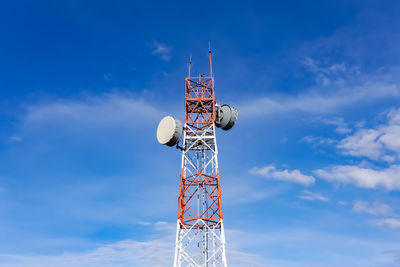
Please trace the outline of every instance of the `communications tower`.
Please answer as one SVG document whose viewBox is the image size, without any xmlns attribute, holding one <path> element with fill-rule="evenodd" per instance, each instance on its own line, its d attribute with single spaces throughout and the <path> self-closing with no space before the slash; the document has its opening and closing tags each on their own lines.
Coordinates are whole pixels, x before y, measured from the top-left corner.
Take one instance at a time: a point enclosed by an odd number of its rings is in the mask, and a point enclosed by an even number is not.
<svg viewBox="0 0 400 267">
<path fill-rule="evenodd" d="M 182 150 L 182 157 L 178 203 L 177 227 L 174 262 L 174 267 L 188 266 L 199 267 L 206 267 L 227 266 L 225 246 L 225 237 L 221 204 L 221 189 L 218 164 L 218 152 L 215 131 L 216 127 L 226 130 L 232 128 L 238 118 L 238 113 L 236 109 L 228 105 L 220 105 L 215 102 L 214 79 L 212 71 L 211 51 L 209 51 L 210 75 L 200 75 L 196 77 L 191 77 L 191 59 L 189 63 L 189 73 L 185 80 L 185 124 L 170 116 L 165 117 L 160 121 L 157 131 L 157 139 L 162 145 L 175 146 Z"/>
</svg>

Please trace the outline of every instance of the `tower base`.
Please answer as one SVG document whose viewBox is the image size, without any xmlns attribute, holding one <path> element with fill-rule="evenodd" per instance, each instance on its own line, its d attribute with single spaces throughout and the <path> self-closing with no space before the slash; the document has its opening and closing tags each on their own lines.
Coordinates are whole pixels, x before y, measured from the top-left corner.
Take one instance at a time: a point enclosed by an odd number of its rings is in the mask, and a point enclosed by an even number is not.
<svg viewBox="0 0 400 267">
<path fill-rule="evenodd" d="M 219 266 L 227 267 L 225 247 L 225 236 L 223 222 L 221 219 L 216 225 L 209 227 L 202 219 L 198 219 L 193 225 L 192 227 L 186 227 L 178 218 L 177 223 L 176 241 L 174 263 L 174 267 L 181 267 L 185 266 L 196 267 L 221 267 Z"/>
</svg>

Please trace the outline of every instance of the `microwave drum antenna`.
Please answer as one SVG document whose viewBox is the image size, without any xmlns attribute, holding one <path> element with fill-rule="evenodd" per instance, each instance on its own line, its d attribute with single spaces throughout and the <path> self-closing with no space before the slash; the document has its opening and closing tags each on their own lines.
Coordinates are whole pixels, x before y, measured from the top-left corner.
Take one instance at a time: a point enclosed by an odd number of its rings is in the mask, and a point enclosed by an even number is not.
<svg viewBox="0 0 400 267">
<path fill-rule="evenodd" d="M 225 104 L 224 104 L 220 106 L 216 106 L 216 126 L 224 130 L 228 130 L 232 128 L 236 122 L 238 117 L 238 113 L 237 109 L 229 105 Z"/>
</svg>

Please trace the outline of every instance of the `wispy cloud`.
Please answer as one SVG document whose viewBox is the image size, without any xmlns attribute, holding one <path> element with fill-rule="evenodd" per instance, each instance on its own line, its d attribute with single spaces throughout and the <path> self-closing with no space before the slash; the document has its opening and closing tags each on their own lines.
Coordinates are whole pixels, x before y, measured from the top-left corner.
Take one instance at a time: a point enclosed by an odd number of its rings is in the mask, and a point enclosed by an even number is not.
<svg viewBox="0 0 400 267">
<path fill-rule="evenodd" d="M 329 199 L 320 193 L 308 191 L 307 190 L 303 190 L 298 197 L 301 199 L 307 200 L 311 200 L 311 201 L 315 200 L 324 201 L 328 201 Z"/>
<path fill-rule="evenodd" d="M 164 232 L 165 233 L 172 233 L 174 234 L 176 230 L 176 223 L 172 223 L 164 221 L 158 221 L 154 223 L 155 230 Z"/>
<path fill-rule="evenodd" d="M 315 78 L 317 83 L 323 86 L 327 86 L 333 83 L 339 84 L 342 83 L 344 78 L 350 74 L 355 75 L 359 75 L 359 68 L 354 68 L 348 69 L 344 62 L 338 63 L 334 63 L 327 66 L 323 66 L 320 62 L 309 57 L 307 57 L 303 60 L 303 64 L 312 72 L 315 73 Z"/>
<path fill-rule="evenodd" d="M 35 124 L 49 122 L 55 123 L 60 122 L 68 122 L 74 124 L 78 123 L 82 125 L 88 124 L 95 125 L 95 124 L 128 122 L 137 121 L 156 120 L 161 116 L 161 112 L 154 106 L 147 102 L 127 92 L 108 93 L 97 96 L 86 96 L 79 99 L 68 100 L 66 99 L 61 99 L 50 102 L 28 105 L 26 114 L 23 120 L 23 124 Z"/>
<path fill-rule="evenodd" d="M 388 120 L 387 124 L 382 125 L 372 128 L 361 128 L 354 134 L 342 140 L 337 146 L 343 154 L 360 157 L 366 157 L 373 160 L 381 160 L 391 162 L 400 157 L 400 108 L 397 108 L 388 113 Z"/>
<path fill-rule="evenodd" d="M 366 201 L 356 201 L 354 204 L 352 211 L 356 213 L 366 213 L 372 215 L 378 216 L 379 215 L 385 215 L 391 212 L 391 210 L 390 206 L 376 201 L 372 203 L 364 202 Z"/>
<path fill-rule="evenodd" d="M 305 136 L 299 141 L 302 142 L 312 144 L 313 147 L 316 147 L 326 145 L 331 145 L 337 142 L 336 140 L 328 138 L 326 138 L 318 136 Z"/>
<path fill-rule="evenodd" d="M 342 134 L 350 133 L 352 131 L 349 127 L 347 123 L 345 122 L 343 118 L 339 117 L 334 117 L 332 118 L 320 118 L 321 122 L 327 125 L 331 125 L 336 126 L 336 129 L 335 129 L 337 133 Z"/>
<path fill-rule="evenodd" d="M 381 227 L 390 228 L 400 228 L 400 220 L 398 215 L 393 212 L 392 208 L 388 205 L 377 201 L 370 203 L 363 201 L 355 201 L 352 211 L 356 213 L 365 213 L 370 215 L 377 216 L 378 218 L 370 221 L 370 223 L 374 224 Z"/>
<path fill-rule="evenodd" d="M 365 104 L 372 101 L 371 99 L 390 97 L 399 97 L 399 90 L 396 85 L 381 85 L 377 84 L 367 88 L 353 88 L 346 90 L 340 90 L 336 93 L 326 94 L 309 91 L 296 96 L 265 97 L 239 105 L 239 109 L 243 116 L 254 116 L 267 115 L 285 112 L 293 112 L 297 111 L 318 114 L 330 113 L 342 107 L 355 103 L 359 104 L 361 103 Z"/>
<path fill-rule="evenodd" d="M 387 218 L 383 219 L 375 220 L 374 223 L 379 226 L 393 228 L 400 228 L 400 219 L 396 218 Z"/>
<path fill-rule="evenodd" d="M 348 184 L 353 184 L 358 187 L 371 189 L 382 188 L 388 190 L 400 190 L 400 165 L 393 165 L 385 169 L 374 169 L 357 166 L 349 165 L 337 165 L 339 166 L 334 166 L 323 169 L 319 169 L 315 171 L 316 175 L 321 178 L 328 181 L 333 182 Z"/>
<path fill-rule="evenodd" d="M 395 263 L 399 265 L 396 266 L 399 266 L 400 264 L 400 249 L 398 250 L 393 250 L 386 252 L 389 254 L 393 255 L 395 259 Z"/>
<path fill-rule="evenodd" d="M 169 61 L 171 58 L 171 52 L 173 51 L 173 47 L 156 41 L 153 41 L 153 42 L 150 46 L 152 50 L 152 54 L 160 56 L 161 59 L 165 61 Z"/>
<path fill-rule="evenodd" d="M 161 238 L 144 241 L 140 241 L 128 239 L 106 244 L 98 245 L 92 249 L 78 252 L 71 252 L 59 254 L 38 254 L 34 255 L 28 254 L 0 254 L 0 265 L 6 267 L 68 267 L 72 266 L 77 267 L 97 266 L 114 267 L 143 266 L 151 266 L 162 267 L 171 266 L 173 262 L 174 252 L 174 237 L 176 226 L 174 223 L 160 221 L 158 222 L 149 222 L 149 226 L 155 227 L 155 233 L 162 234 Z M 230 243 L 230 247 L 226 250 L 230 266 L 278 267 L 278 265 L 271 265 L 260 261 L 256 255 L 236 249 L 236 244 Z M 228 231 L 228 235 L 233 230 Z"/>
<path fill-rule="evenodd" d="M 260 175 L 267 178 L 298 183 L 305 186 L 309 186 L 315 182 L 315 177 L 302 174 L 299 170 L 290 170 L 286 169 L 282 170 L 277 170 L 275 166 L 271 165 L 263 167 L 260 168 L 258 167 L 253 167 L 250 171 L 251 174 Z"/>
<path fill-rule="evenodd" d="M 56 255 L 18 255 L 0 254 L 0 262 L 2 266 L 9 267 L 23 266 L 38 267 L 65 267 L 74 266 L 78 267 L 89 266 L 103 266 L 114 267 L 137 266 L 152 266 L 163 267 L 172 265 L 173 247 L 170 242 L 163 240 L 155 240 L 142 242 L 131 240 L 124 240 L 118 242 L 99 246 L 93 250 L 73 253 L 67 253 Z"/>
<path fill-rule="evenodd" d="M 360 128 L 353 134 L 338 141 L 336 147 L 339 153 L 359 158 L 367 158 L 382 163 L 389 163 L 389 166 L 383 167 L 380 163 L 380 167 L 376 167 L 369 163 L 363 161 L 356 165 L 336 165 L 319 169 L 315 171 L 316 176 L 325 180 L 332 182 L 347 184 L 352 184 L 358 187 L 371 189 L 382 188 L 386 190 L 400 190 L 400 165 L 398 161 L 400 157 L 400 142 L 398 137 L 400 136 L 400 108 L 390 110 L 387 115 L 387 123 L 371 128 Z M 319 140 L 314 138 L 303 139 L 314 143 Z"/>
<path fill-rule="evenodd" d="M 365 75 L 357 73 L 358 68 L 351 68 L 349 69 L 340 63 L 333 64 L 328 68 L 319 69 L 314 62 L 309 62 L 310 66 L 314 66 L 315 70 L 325 74 L 321 77 L 322 82 L 296 95 L 279 95 L 262 97 L 237 105 L 240 111 L 242 116 L 264 116 L 286 112 L 302 112 L 314 114 L 328 114 L 350 105 L 366 105 L 379 99 L 396 98 L 400 98 L 400 90 L 398 84 L 398 71 L 394 69 L 390 80 L 382 78 L 379 74 L 373 75 Z M 345 133 L 349 130 L 341 126 L 336 131 Z M 326 73 L 335 74 L 335 79 L 325 77 Z M 321 88 L 322 85 L 327 88 Z"/>
<path fill-rule="evenodd" d="M 359 266 L 384 266 L 378 264 L 384 259 L 387 263 L 392 263 L 393 259 L 392 255 L 383 254 L 382 251 L 392 250 L 399 247 L 400 243 L 395 238 L 390 240 L 385 240 L 377 238 L 370 238 L 370 236 L 361 234 L 357 236 L 356 231 L 348 233 L 342 233 L 326 231 L 319 231 L 313 228 L 305 229 L 300 227 L 292 228 L 283 227 L 278 229 L 269 229 L 264 227 L 260 229 L 247 230 L 241 238 L 237 238 L 237 241 L 245 244 L 248 243 L 252 245 L 264 246 L 265 251 L 269 251 L 269 254 L 272 259 L 264 262 L 281 263 L 276 265 L 289 267 L 302 266 L 316 267 Z M 312 256 L 315 251 L 320 251 L 321 258 L 311 260 Z M 333 221 L 324 223 L 336 225 L 340 224 L 340 219 Z M 280 251 L 285 250 L 285 258 L 279 258 Z M 300 256 L 288 257 L 287 255 L 302 255 Z M 242 266 L 254 266 L 252 265 L 239 265 Z M 366 255 L 367 253 L 368 257 L 361 257 Z"/>
</svg>

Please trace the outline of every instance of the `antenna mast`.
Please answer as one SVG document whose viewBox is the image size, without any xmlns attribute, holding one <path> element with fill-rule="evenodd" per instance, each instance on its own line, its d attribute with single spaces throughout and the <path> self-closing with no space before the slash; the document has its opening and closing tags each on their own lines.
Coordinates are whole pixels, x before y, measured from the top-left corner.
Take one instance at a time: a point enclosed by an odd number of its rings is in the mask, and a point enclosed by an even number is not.
<svg viewBox="0 0 400 267">
<path fill-rule="evenodd" d="M 212 63 L 211 50 L 210 41 L 209 44 L 209 57 L 210 71 L 210 76 L 213 77 L 212 68 Z"/>
<path fill-rule="evenodd" d="M 238 113 L 236 109 L 228 105 L 217 105 L 215 100 L 214 79 L 212 72 L 211 49 L 209 49 L 210 73 L 208 77 L 202 74 L 197 77 L 191 77 L 191 57 L 190 55 L 188 76 L 185 80 L 185 119 L 184 124 L 170 116 L 166 116 L 161 120 L 157 129 L 157 138 L 159 143 L 171 147 L 175 146 L 182 150 L 179 197 L 178 202 L 177 228 L 174 261 L 174 267 L 188 266 L 193 267 L 215 267 L 220 266 L 227 267 L 225 247 L 225 237 L 221 199 L 222 195 L 218 164 L 218 153 L 215 130 L 218 127 L 225 131 L 231 129 L 236 122 Z M 184 144 L 179 145 L 180 141 Z"/>
<path fill-rule="evenodd" d="M 177 230 L 174 263 L 174 267 L 188 266 L 201 267 L 227 266 L 225 251 L 225 237 L 221 204 L 221 190 L 217 156 L 218 152 L 215 134 L 215 117 L 216 113 L 214 87 L 214 79 L 212 75 L 211 50 L 209 50 L 210 66 L 210 76 L 189 77 L 185 78 L 185 124 L 183 135 L 182 167 L 181 171 L 178 215 L 177 220 Z"/>
<path fill-rule="evenodd" d="M 191 72 L 191 64 L 192 54 L 190 54 L 189 62 L 188 71 L 188 77 L 190 80 Z"/>
</svg>

